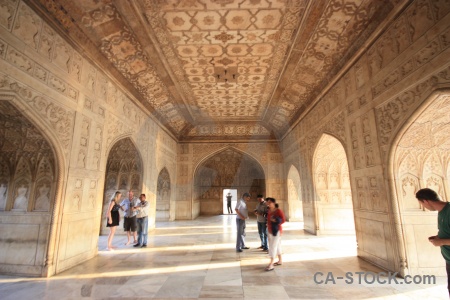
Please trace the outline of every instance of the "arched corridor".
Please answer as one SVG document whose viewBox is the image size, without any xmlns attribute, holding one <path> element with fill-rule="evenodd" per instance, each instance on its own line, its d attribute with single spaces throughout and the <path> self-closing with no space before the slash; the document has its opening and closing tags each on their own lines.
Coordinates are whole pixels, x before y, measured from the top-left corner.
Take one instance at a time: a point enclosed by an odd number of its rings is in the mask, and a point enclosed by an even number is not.
<svg viewBox="0 0 450 300">
<path fill-rule="evenodd" d="M 109 279 L 127 268 L 129 277 L 117 276 L 117 286 L 129 281 L 140 288 L 139 292 L 158 297 L 170 296 L 169 286 L 197 286 L 197 294 L 187 287 L 186 295 L 205 298 L 227 293 L 214 285 L 237 286 L 242 292 L 230 296 L 253 298 L 253 286 L 279 283 L 280 298 L 308 294 L 310 288 L 324 297 L 341 297 L 341 286 L 327 294 L 303 283 L 310 279 L 299 277 L 300 284 L 289 281 L 314 265 L 325 268 L 321 240 L 341 244 L 338 238 L 325 235 L 357 235 L 351 250 L 367 262 L 400 275 L 443 274 L 445 263 L 436 248 L 430 247 L 426 237 L 437 229 L 436 213 L 422 209 L 413 197 L 416 190 L 425 187 L 434 188 L 446 201 L 450 200 L 449 112 L 450 70 L 450 2 L 446 0 L 184 0 L 84 1 L 62 0 L 0 0 L 0 275 L 50 277 L 74 270 L 96 274 L 105 270 L 99 265 L 115 270 L 104 278 L 83 281 L 82 295 L 99 295 L 100 291 L 122 293 L 111 288 Z M 254 208 L 257 194 L 275 198 L 289 221 L 302 222 L 304 231 L 317 236 L 298 233 L 286 243 L 293 267 L 249 279 L 261 261 L 247 254 L 237 257 L 228 251 L 227 245 L 234 242 L 233 226 L 224 215 L 227 190 L 236 202 L 247 191 L 253 196 L 248 208 Z M 155 245 L 140 254 L 125 248 L 109 255 L 98 249 L 108 231 L 105 214 L 112 194 L 119 189 L 124 198 L 128 189 L 147 195 L 148 207 L 148 233 Z M 232 262 L 235 279 L 207 276 L 210 270 Z M 163 277 L 138 278 L 132 272 L 153 272 L 141 267 L 140 258 L 164 273 Z M 182 259 L 195 259 L 196 254 L 208 265 L 196 264 L 197 269 L 186 269 Z M 117 242 L 123 238 L 124 212 L 120 212 Z M 357 270 L 368 269 L 354 256 L 348 265 Z M 392 295 L 365 287 L 366 295 Z M 175 277 L 194 276 L 193 283 Z M 338 261 L 331 261 L 330 269 L 342 264 Z M 394 295 L 399 287 L 388 286 Z M 10 287 L 7 283 L 4 291 L 9 297 Z M 207 244 L 209 253 L 198 247 Z M 60 290 L 71 286 L 66 280 Z"/>
</svg>

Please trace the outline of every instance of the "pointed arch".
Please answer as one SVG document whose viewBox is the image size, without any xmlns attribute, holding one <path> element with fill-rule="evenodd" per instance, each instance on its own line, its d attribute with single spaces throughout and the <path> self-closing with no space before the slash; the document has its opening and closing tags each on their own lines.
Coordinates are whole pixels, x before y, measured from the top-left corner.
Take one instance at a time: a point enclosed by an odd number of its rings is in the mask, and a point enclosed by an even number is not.
<svg viewBox="0 0 450 300">
<path fill-rule="evenodd" d="M 112 144 L 109 150 L 108 158 L 106 164 L 105 177 L 104 196 L 102 210 L 102 216 L 106 216 L 106 211 L 109 205 L 112 196 L 116 191 L 120 191 L 122 194 L 122 198 L 126 198 L 128 189 L 138 193 L 142 190 L 143 172 L 143 164 L 142 157 L 136 145 L 130 136 L 125 136 L 120 139 L 116 139 Z M 101 218 L 100 234 L 107 234 L 108 231 L 106 227 L 106 217 Z"/>
<path fill-rule="evenodd" d="M 56 242 L 57 238 L 59 221 L 61 217 L 63 179 L 66 173 L 65 146 L 61 142 L 57 126 L 62 125 L 54 118 L 49 118 L 47 114 L 56 109 L 48 100 L 38 97 L 31 99 L 23 99 L 14 93 L 10 94 L 2 94 L 0 101 L 0 127 L 4 127 L 2 132 L 13 131 L 7 134 L 8 138 L 2 137 L 0 142 L 3 153 L 0 153 L 0 163 L 2 167 L 0 173 L 0 210 L 6 211 L 0 218 L 8 218 L 8 211 L 16 210 L 15 215 L 20 214 L 22 228 L 28 232 L 21 234 L 16 225 L 11 225 L 11 230 L 15 232 L 15 236 L 19 237 L 24 235 L 28 236 L 34 231 L 33 238 L 28 239 L 26 244 L 13 242 L 4 244 L 8 249 L 0 249 L 8 257 L 17 257 L 17 261 L 9 261 L 7 270 L 11 271 L 11 265 L 16 264 L 21 273 L 46 277 L 55 274 L 58 257 Z M 29 256 L 35 258 L 26 265 L 16 253 L 23 253 L 24 249 L 30 252 Z M 17 158 L 23 162 L 24 170 L 20 174 L 16 174 Z M 71 127 L 72 117 L 71 113 L 66 113 L 65 125 Z M 11 151 L 22 151 L 22 154 L 15 153 L 15 159 L 5 159 L 11 156 Z M 7 231 L 10 225 L 9 221 L 6 219 L 1 222 Z M 39 109 L 30 109 L 29 105 L 34 106 L 39 105 Z M 9 122 L 9 126 L 4 126 L 4 121 Z M 20 246 L 17 250 L 15 245 Z"/>
<path fill-rule="evenodd" d="M 201 165 L 207 160 L 219 153 L 223 152 L 229 149 L 243 154 L 254 159 L 265 172 L 266 172 L 259 158 L 256 157 L 252 154 L 248 152 L 242 151 L 242 150 L 232 146 L 227 146 L 220 148 L 210 153 L 204 157 L 200 160 L 198 162 L 194 167 L 194 172 L 193 170 L 194 175 L 196 173 L 199 166 Z"/>
<path fill-rule="evenodd" d="M 319 140 L 314 152 L 312 168 L 313 172 L 313 177 L 316 199 L 313 204 L 314 215 L 316 227 L 316 233 L 321 234 L 354 234 L 355 230 L 353 208 L 351 196 L 350 183 L 345 181 L 349 179 L 347 155 L 341 142 L 333 136 L 328 134 L 323 134 Z"/>
<path fill-rule="evenodd" d="M 166 221 L 173 220 L 174 216 L 171 212 L 171 185 L 170 174 L 165 166 L 159 173 L 157 183 L 156 209 L 156 221 Z"/>
<path fill-rule="evenodd" d="M 194 174 L 193 214 L 196 218 L 199 214 L 214 215 L 223 213 L 222 193 L 224 189 L 236 189 L 238 198 L 243 192 L 249 192 L 252 196 L 252 198 L 256 199 L 257 194 L 265 194 L 265 172 L 259 161 L 252 156 L 234 147 L 225 147 L 205 157 L 196 167 Z"/>
<path fill-rule="evenodd" d="M 393 141 L 389 154 L 389 174 L 392 194 L 391 199 L 391 205 L 393 212 L 398 255 L 397 267 L 402 274 L 417 274 L 425 272 L 438 275 L 445 274 L 445 269 L 439 261 L 429 259 L 430 255 L 440 256 L 439 249 L 424 243 L 430 235 L 434 235 L 437 227 L 435 216 L 436 212 L 427 211 L 421 207 L 415 196 L 417 190 L 427 187 L 435 190 L 444 199 L 449 199 L 450 193 L 449 173 L 450 167 L 450 123 L 448 119 L 448 113 L 450 109 L 450 93 L 448 89 L 433 93 L 411 116 L 398 131 Z"/>
<path fill-rule="evenodd" d="M 299 172 L 297 168 L 293 165 L 291 165 L 288 172 L 287 181 L 288 203 L 289 208 L 288 211 L 288 217 L 290 221 L 298 221 L 303 222 L 303 205 L 302 196 L 301 181 Z"/>
</svg>

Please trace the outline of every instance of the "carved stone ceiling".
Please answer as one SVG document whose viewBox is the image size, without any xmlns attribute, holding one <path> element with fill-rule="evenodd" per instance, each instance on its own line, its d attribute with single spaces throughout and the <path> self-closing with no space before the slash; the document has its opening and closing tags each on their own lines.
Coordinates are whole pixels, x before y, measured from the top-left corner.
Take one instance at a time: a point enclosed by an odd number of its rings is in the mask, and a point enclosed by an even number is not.
<svg viewBox="0 0 450 300">
<path fill-rule="evenodd" d="M 376 29 L 394 7 L 397 0 L 139 0 L 132 1 L 113 0 L 30 0 L 26 2 L 67 34 L 68 38 L 114 77 L 180 140 L 207 140 L 270 139 L 281 137 L 308 107 L 345 64 Z"/>
</svg>

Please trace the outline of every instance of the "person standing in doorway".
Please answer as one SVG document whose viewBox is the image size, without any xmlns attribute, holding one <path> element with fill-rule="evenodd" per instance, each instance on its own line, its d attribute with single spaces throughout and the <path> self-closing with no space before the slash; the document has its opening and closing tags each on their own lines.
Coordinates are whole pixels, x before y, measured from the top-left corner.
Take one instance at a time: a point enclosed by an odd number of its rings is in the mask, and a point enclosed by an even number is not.
<svg viewBox="0 0 450 300">
<path fill-rule="evenodd" d="M 148 225 L 148 221 L 149 203 L 146 199 L 146 195 L 145 194 L 141 194 L 139 198 L 140 202 L 137 204 L 136 209 L 138 213 L 136 217 L 137 221 L 138 242 L 133 246 L 136 247 L 147 247 Z"/>
<path fill-rule="evenodd" d="M 231 206 L 232 198 L 232 194 L 229 192 L 226 196 L 227 206 L 228 214 L 232 214 L 233 212 Z"/>
<path fill-rule="evenodd" d="M 428 188 L 424 188 L 416 192 L 416 197 L 421 205 L 427 209 L 431 211 L 438 211 L 438 231 L 437 235 L 428 237 L 430 243 L 437 247 L 440 247 L 441 253 L 446 263 L 447 282 L 448 282 L 447 288 L 450 296 L 450 203 L 442 201 L 434 190 Z"/>
<path fill-rule="evenodd" d="M 121 197 L 121 193 L 120 191 L 116 191 L 111 200 L 107 211 L 107 225 L 105 226 L 109 227 L 110 231 L 108 237 L 107 250 L 112 251 L 113 251 L 112 242 L 113 239 L 115 234 L 116 228 L 119 225 L 120 219 L 119 209 L 121 208 L 119 204 L 117 203 L 119 202 Z"/>
<path fill-rule="evenodd" d="M 282 210 L 278 208 L 278 206 L 276 203 L 276 199 L 267 197 L 266 200 L 268 204 L 267 225 L 268 232 L 269 252 L 270 261 L 268 266 L 264 270 L 269 271 L 274 270 L 274 266 L 282 265 L 282 252 L 281 245 L 282 225 L 285 221 L 285 216 Z M 278 256 L 278 261 L 274 262 L 276 256 Z"/>
<path fill-rule="evenodd" d="M 246 220 L 248 217 L 248 211 L 246 201 L 247 203 L 250 199 L 250 194 L 246 192 L 246 193 L 243 194 L 242 199 L 239 200 L 235 208 L 235 211 L 237 215 L 236 219 L 237 233 L 236 252 L 242 252 L 244 248 L 245 249 L 249 249 L 249 247 L 245 246 L 245 236 Z"/>
<path fill-rule="evenodd" d="M 263 195 L 257 195 L 258 204 L 257 205 L 255 210 L 254 211 L 257 217 L 257 223 L 258 231 L 260 238 L 261 242 L 261 246 L 257 249 L 262 249 L 263 251 L 267 251 L 268 249 L 268 245 L 267 224 L 267 213 L 268 209 L 267 204 L 263 197 Z"/>
<path fill-rule="evenodd" d="M 124 217 L 124 229 L 126 233 L 127 231 L 127 237 L 128 239 L 126 244 L 124 245 L 128 245 L 132 242 L 130 240 L 132 234 L 134 238 L 134 244 L 138 243 L 137 242 L 137 231 L 136 233 L 137 225 L 136 216 L 138 212 L 135 207 L 136 207 L 138 203 L 138 200 L 133 197 L 133 191 L 129 190 L 128 194 L 128 198 L 123 200 L 121 204 L 120 204 L 122 208 L 125 212 Z"/>
</svg>

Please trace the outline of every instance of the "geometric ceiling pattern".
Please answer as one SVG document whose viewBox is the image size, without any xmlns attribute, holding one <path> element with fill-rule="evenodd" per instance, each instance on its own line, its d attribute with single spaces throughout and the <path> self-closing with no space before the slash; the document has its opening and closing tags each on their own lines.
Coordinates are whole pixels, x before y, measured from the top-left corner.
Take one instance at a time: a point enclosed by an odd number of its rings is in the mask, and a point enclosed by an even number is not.
<svg viewBox="0 0 450 300">
<path fill-rule="evenodd" d="M 259 1 L 212 1 L 203 3 L 192 1 L 190 6 L 183 2 L 168 2 L 164 5 L 149 1 L 145 9 L 146 16 L 155 33 L 177 81 L 182 87 L 188 106 L 199 108 L 194 112 L 194 119 L 206 119 L 214 121 L 224 121 L 246 119 L 259 120 L 267 105 L 276 84 L 296 29 L 301 18 L 301 7 L 287 6 L 285 2 L 270 3 Z M 296 1 L 297 5 L 302 2 Z"/>
<path fill-rule="evenodd" d="M 64 30 L 73 41 L 105 68 L 114 69 L 111 73 L 152 113 L 156 115 L 178 140 L 208 140 L 271 139 L 282 136 L 315 99 L 323 89 L 374 31 L 393 8 L 398 0 L 157 0 L 122 1 L 118 0 L 85 0 L 81 1 L 65 0 L 29 0 L 31 4 Z"/>
</svg>

